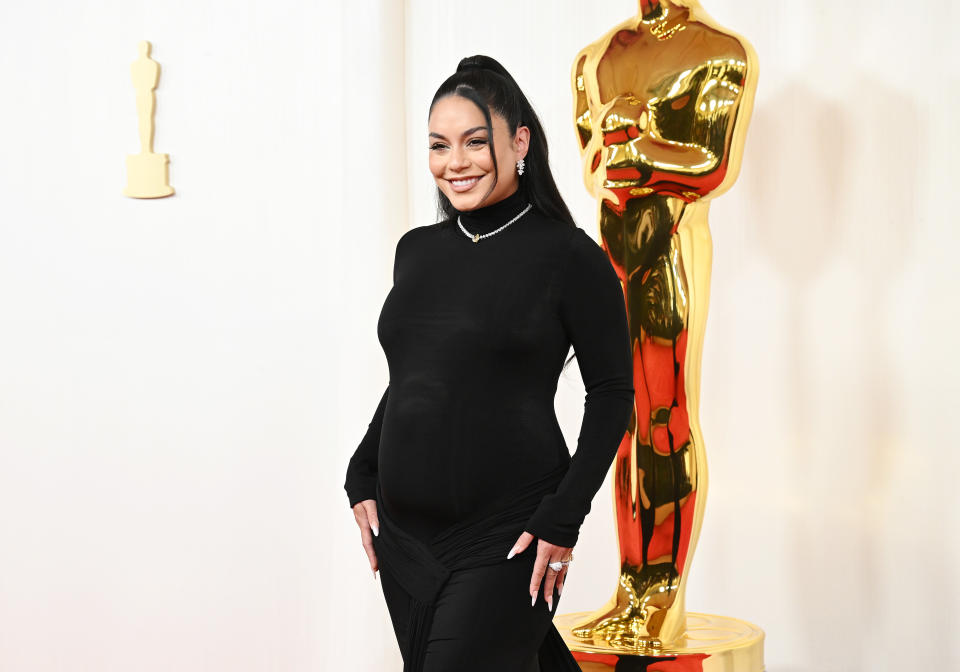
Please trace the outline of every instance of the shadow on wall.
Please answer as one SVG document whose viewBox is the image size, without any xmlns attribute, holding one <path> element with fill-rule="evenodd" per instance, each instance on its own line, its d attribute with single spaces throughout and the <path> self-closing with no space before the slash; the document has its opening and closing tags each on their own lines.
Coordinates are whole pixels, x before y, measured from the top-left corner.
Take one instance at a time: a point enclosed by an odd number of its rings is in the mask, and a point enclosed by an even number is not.
<svg viewBox="0 0 960 672">
<path fill-rule="evenodd" d="M 856 637 L 879 638 L 879 631 L 851 633 L 851 623 L 877 623 L 877 614 L 893 610 L 877 588 L 887 576 L 878 562 L 891 545 L 876 505 L 890 489 L 895 452 L 906 447 L 893 445 L 895 433 L 890 421 L 897 412 L 894 367 L 883 339 L 890 320 L 884 309 L 909 256 L 917 170 L 918 124 L 915 103 L 866 75 L 849 72 L 852 85 L 840 102 L 823 97 L 800 80 L 789 81 L 777 94 L 756 107 L 747 143 L 755 157 L 745 159 L 744 165 L 758 164 L 742 182 L 754 212 L 746 232 L 784 278 L 788 339 L 784 351 L 789 379 L 784 382 L 790 419 L 782 437 L 770 437 L 769 445 L 793 452 L 786 457 L 803 510 L 786 521 L 799 597 L 794 606 L 801 641 L 818 642 L 816 657 L 853 648 L 851 662 L 859 658 L 861 644 L 884 644 L 880 641 L 858 642 Z"/>
</svg>

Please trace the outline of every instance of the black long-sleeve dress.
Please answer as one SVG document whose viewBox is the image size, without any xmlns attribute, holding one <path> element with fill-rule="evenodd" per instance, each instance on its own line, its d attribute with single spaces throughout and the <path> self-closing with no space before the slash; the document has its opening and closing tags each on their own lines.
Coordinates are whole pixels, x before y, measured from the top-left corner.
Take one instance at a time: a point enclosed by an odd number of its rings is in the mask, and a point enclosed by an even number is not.
<svg viewBox="0 0 960 672">
<path fill-rule="evenodd" d="M 396 247 L 392 287 L 385 300 L 378 324 L 378 336 L 387 359 L 390 379 L 366 433 L 349 462 L 345 484 L 350 507 L 363 499 L 378 499 L 382 538 L 388 529 L 408 534 L 407 551 L 415 545 L 422 558 L 411 560 L 405 588 L 413 595 L 427 550 L 456 568 L 453 550 L 441 551 L 438 539 L 470 521 L 495 519 L 492 503 L 512 502 L 512 521 L 501 528 L 504 547 L 491 550 L 488 564 L 504 560 L 514 541 L 524 530 L 555 545 L 573 547 L 592 500 L 604 479 L 627 428 L 633 410 L 633 370 L 624 298 L 618 277 L 606 254 L 584 231 L 547 217 L 536 206 L 503 230 L 476 243 L 462 232 L 455 219 L 415 228 L 402 235 Z M 585 410 L 576 450 L 571 457 L 554 413 L 554 399 L 559 375 L 572 343 L 585 386 Z M 491 205 L 461 213 L 462 224 L 471 234 L 495 231 L 529 203 L 522 189 Z M 395 557 L 395 573 L 382 555 L 391 556 L 391 539 L 376 539 L 381 576 L 403 574 Z M 475 532 L 461 531 L 460 542 L 491 532 L 474 525 Z M 434 575 L 436 586 L 419 597 L 437 597 L 444 582 Z M 522 508 L 519 493 L 536 492 L 536 500 Z M 484 554 L 474 548 L 468 555 L 471 560 Z M 406 669 L 416 669 L 405 651 Z M 431 633 L 419 632 L 422 647 Z M 535 557 L 536 539 L 527 554 Z M 530 642 L 532 652 L 541 642 Z"/>
</svg>

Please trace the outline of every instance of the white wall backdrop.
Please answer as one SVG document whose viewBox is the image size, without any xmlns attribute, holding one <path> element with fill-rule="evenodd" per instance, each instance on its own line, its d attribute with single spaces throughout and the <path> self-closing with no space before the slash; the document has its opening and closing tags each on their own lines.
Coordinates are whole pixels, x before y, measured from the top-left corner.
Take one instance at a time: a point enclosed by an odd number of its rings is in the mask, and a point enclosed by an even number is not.
<svg viewBox="0 0 960 672">
<path fill-rule="evenodd" d="M 504 63 L 528 94 L 547 130 L 555 176 L 581 227 L 595 236 L 594 203 L 582 188 L 571 114 L 569 71 L 575 51 L 636 11 L 635 2 L 397 2 L 38 2 L 0 5 L 0 668 L 15 672 L 400 670 L 400 659 L 379 585 L 370 573 L 342 487 L 343 472 L 388 379 L 375 327 L 390 280 L 394 243 L 407 228 L 434 221 L 433 184 L 426 166 L 426 114 L 432 93 L 463 56 L 485 52 Z M 740 181 L 711 207 L 715 263 L 704 356 L 701 413 L 711 477 L 704 529 L 692 564 L 688 609 L 740 617 L 764 627 L 769 672 L 943 670 L 960 667 L 953 636 L 960 599 L 960 506 L 955 486 L 960 465 L 950 423 L 958 396 L 956 226 L 952 205 L 958 143 L 955 27 L 960 13 L 951 2 L 706 0 L 714 18 L 751 39 L 760 57 L 760 80 Z M 155 151 L 171 153 L 172 198 L 143 202 L 122 197 L 125 154 L 139 151 L 129 67 L 140 39 L 151 40 L 162 71 L 157 97 Z M 613 591 L 617 557 L 608 488 L 603 488 L 584 526 L 560 612 L 597 608 Z M 557 406 L 570 446 L 578 435 L 583 389 L 575 374 L 562 379 Z"/>
</svg>

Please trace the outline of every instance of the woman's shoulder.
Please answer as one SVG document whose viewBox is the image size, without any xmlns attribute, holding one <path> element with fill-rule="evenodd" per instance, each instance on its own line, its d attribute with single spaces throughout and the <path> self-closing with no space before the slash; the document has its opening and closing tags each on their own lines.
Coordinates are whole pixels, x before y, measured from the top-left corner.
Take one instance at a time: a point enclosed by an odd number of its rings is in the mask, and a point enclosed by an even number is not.
<svg viewBox="0 0 960 672">
<path fill-rule="evenodd" d="M 400 253 L 401 248 L 410 249 L 419 240 L 435 235 L 443 222 L 415 226 L 409 229 L 400 236 L 397 243 L 397 252 Z"/>
<path fill-rule="evenodd" d="M 606 253 L 601 244 L 596 241 L 586 230 L 578 226 L 571 228 L 567 235 L 568 249 L 570 256 L 591 257 L 595 259 L 599 257 L 606 258 Z"/>
<path fill-rule="evenodd" d="M 534 235 L 559 244 L 561 248 L 569 245 L 572 237 L 575 233 L 577 227 L 570 222 L 551 215 L 535 207 L 529 214 L 530 220 L 528 230 Z"/>
<path fill-rule="evenodd" d="M 614 278 L 619 278 L 617 271 L 604 244 L 595 240 L 584 228 L 576 227 L 570 230 L 564 266 L 567 274 L 584 278 L 591 277 L 600 282 L 609 281 Z"/>
<path fill-rule="evenodd" d="M 423 235 L 428 235 L 437 230 L 444 222 L 437 222 L 439 223 L 423 224 L 414 226 L 405 232 L 401 238 L 422 236 Z"/>
</svg>

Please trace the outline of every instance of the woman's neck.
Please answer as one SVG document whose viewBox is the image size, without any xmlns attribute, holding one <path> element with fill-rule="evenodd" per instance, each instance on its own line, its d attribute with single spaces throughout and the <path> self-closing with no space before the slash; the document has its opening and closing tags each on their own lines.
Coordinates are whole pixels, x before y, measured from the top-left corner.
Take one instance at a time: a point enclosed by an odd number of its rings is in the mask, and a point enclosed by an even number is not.
<svg viewBox="0 0 960 672">
<path fill-rule="evenodd" d="M 464 227 L 471 233 L 487 233 L 505 224 L 522 211 L 527 204 L 528 200 L 522 190 L 518 188 L 514 192 L 498 201 L 471 210 L 457 211 Z"/>
</svg>

